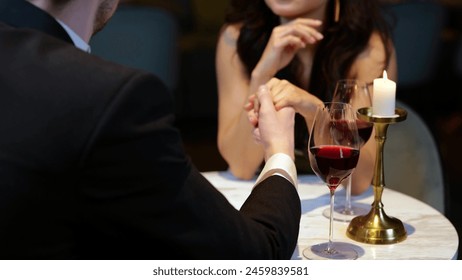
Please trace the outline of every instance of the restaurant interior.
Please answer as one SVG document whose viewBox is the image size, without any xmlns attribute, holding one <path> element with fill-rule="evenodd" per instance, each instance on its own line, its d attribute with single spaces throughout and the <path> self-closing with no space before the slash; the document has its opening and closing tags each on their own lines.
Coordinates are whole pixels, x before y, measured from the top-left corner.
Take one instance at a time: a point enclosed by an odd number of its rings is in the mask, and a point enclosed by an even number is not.
<svg viewBox="0 0 462 280">
<path fill-rule="evenodd" d="M 422 118 L 433 136 L 441 162 L 444 182 L 444 214 L 452 223 L 460 236 L 462 232 L 462 205 L 459 201 L 462 196 L 462 184 L 458 176 L 462 171 L 462 78 L 462 0 L 457 0 L 381 0 L 385 9 L 394 9 L 400 21 L 393 35 L 398 57 L 398 79 L 396 96 L 398 100 L 407 104 Z M 176 106 L 177 125 L 182 135 L 186 151 L 200 171 L 227 170 L 227 165 L 219 153 L 216 144 L 217 122 L 217 86 L 215 76 L 215 52 L 216 42 L 229 0 L 208 1 L 204 0 L 127 0 L 122 2 L 121 8 L 135 6 L 148 7 L 165 12 L 170 17 L 161 19 L 169 26 L 162 31 L 165 39 L 160 47 L 158 35 L 154 38 L 160 49 L 157 53 L 164 61 L 164 65 L 156 65 L 152 70 L 149 65 L 138 65 L 130 59 L 119 62 L 151 70 L 164 79 L 173 92 Z M 108 23 L 107 29 L 96 35 L 92 43 L 92 51 L 96 54 L 116 61 L 121 59 L 120 53 L 108 54 L 104 42 L 111 29 L 117 30 L 116 21 Z M 137 55 L 142 64 L 146 62 L 144 50 L 138 50 Z"/>
</svg>

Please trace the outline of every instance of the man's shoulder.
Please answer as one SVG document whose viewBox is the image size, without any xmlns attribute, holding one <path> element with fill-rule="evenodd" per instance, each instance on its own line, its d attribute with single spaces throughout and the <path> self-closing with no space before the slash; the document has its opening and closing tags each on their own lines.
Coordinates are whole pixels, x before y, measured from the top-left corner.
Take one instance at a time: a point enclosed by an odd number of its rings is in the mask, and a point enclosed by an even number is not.
<svg viewBox="0 0 462 280">
<path fill-rule="evenodd" d="M 54 100 L 58 98 L 66 98 L 74 101 L 69 101 L 69 106 L 77 107 L 86 104 L 105 104 L 116 95 L 132 91 L 137 84 L 136 90 L 145 92 L 154 90 L 158 92 L 169 92 L 156 76 L 146 71 L 125 66 L 105 60 L 94 55 L 85 52 L 66 42 L 35 30 L 27 29 L 6 28 L 0 25 L 0 42 L 10 42 L 6 44 L 0 44 L 0 60 L 4 66 L 0 68 L 0 79 L 8 80 L 12 85 L 27 83 L 21 90 L 29 90 L 32 86 L 36 94 L 40 94 L 42 99 Z M 15 85 L 15 90 L 19 90 Z"/>
</svg>

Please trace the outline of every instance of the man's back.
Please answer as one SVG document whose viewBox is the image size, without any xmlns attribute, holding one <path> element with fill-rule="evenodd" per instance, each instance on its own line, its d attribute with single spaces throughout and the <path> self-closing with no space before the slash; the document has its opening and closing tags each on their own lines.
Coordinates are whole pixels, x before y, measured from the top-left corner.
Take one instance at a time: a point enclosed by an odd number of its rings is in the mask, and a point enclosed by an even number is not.
<svg viewBox="0 0 462 280">
<path fill-rule="evenodd" d="M 233 208 L 228 202 L 191 164 L 183 150 L 179 133 L 173 126 L 173 104 L 171 95 L 159 79 L 146 72 L 128 68 L 101 60 L 74 47 L 55 20 L 25 2 L 20 2 L 14 13 L 27 8 L 40 18 L 39 26 L 21 26 L 16 17 L 6 23 L 0 14 L 0 128 L 0 259 L 209 259 L 290 258 L 297 242 L 300 214 L 300 201 L 291 179 L 271 175 L 257 184 L 240 211 Z M 283 155 L 293 165 L 289 156 Z"/>
<path fill-rule="evenodd" d="M 149 158 L 151 170 L 147 173 L 145 162 L 139 162 L 137 156 L 131 157 L 130 149 L 137 148 L 160 155 L 153 134 L 150 143 L 132 143 L 124 148 L 124 143 L 132 140 L 123 137 L 142 137 L 145 132 L 162 134 L 166 141 L 171 141 L 170 146 L 174 154 L 181 155 L 176 149 L 177 133 L 168 126 L 172 120 L 170 96 L 161 83 L 151 77 L 147 79 L 141 73 L 102 61 L 86 54 L 69 45 L 34 31 L 18 31 L 5 26 L 0 26 L 0 42 L 10 42 L 0 44 L 0 59 L 3 65 L 0 75 L 1 100 L 0 105 L 0 128 L 3 135 L 0 139 L 0 216 L 4 222 L 0 232 L 5 246 L 30 246 L 29 242 L 39 236 L 43 246 L 56 245 L 49 253 L 58 255 L 70 254 L 66 238 L 77 240 L 76 236 L 70 236 L 68 225 L 88 222 L 82 212 L 92 199 L 107 199 L 108 193 L 116 198 L 130 191 L 126 186 L 139 186 L 152 177 L 163 173 L 164 181 L 178 182 L 185 179 L 187 168 L 175 169 L 184 173 L 177 172 L 170 179 L 167 160 L 161 162 L 158 157 Z M 161 115 L 165 118 L 155 122 L 156 129 L 135 126 L 130 114 L 125 115 L 123 109 L 127 112 L 133 110 L 144 111 L 148 114 Z M 138 90 L 139 94 L 147 94 L 152 96 L 124 96 L 131 83 L 143 81 L 136 86 L 152 90 Z M 145 98 L 155 98 L 159 108 L 139 108 Z M 181 165 L 188 166 L 186 159 L 178 156 L 177 160 Z M 8 241 L 13 237 L 22 241 L 17 243 Z M 131 108 L 130 100 L 139 107 Z M 97 236 L 97 231 L 84 234 Z M 18 255 L 25 252 L 16 248 Z M 87 215 L 93 215 L 89 207 Z M 158 94 L 151 89 L 158 89 Z"/>
</svg>

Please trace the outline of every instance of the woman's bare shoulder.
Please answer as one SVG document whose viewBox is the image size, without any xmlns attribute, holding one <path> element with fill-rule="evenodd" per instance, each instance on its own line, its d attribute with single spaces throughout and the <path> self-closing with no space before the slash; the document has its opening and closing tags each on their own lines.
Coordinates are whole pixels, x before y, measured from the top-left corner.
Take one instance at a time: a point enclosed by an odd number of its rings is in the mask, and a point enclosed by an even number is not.
<svg viewBox="0 0 462 280">
<path fill-rule="evenodd" d="M 243 24 L 239 23 L 234 23 L 232 24 L 227 24 L 223 25 L 220 31 L 220 39 L 225 43 L 228 45 L 235 45 L 237 41 L 240 34 L 240 30 Z"/>
</svg>

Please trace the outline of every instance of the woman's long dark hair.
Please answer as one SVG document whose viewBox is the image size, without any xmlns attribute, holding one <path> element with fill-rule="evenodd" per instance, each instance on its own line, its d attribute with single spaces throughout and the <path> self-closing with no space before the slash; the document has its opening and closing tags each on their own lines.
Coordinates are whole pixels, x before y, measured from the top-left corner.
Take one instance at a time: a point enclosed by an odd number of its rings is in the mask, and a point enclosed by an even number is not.
<svg viewBox="0 0 462 280">
<path fill-rule="evenodd" d="M 373 31 L 379 31 L 385 46 L 387 64 L 390 57 L 390 35 L 388 27 L 382 16 L 378 2 L 374 0 L 340 0 L 340 20 L 335 23 L 334 18 L 335 0 L 330 0 L 327 5 L 323 34 L 325 38 L 319 42 L 313 64 L 309 87 L 304 89 L 317 96 L 322 100 L 330 100 L 335 82 L 339 79 L 346 78 L 347 74 L 356 58 L 366 47 Z M 269 39 L 273 28 L 280 24 L 279 17 L 271 11 L 263 0 L 231 0 L 231 4 L 225 19 L 226 23 L 243 23 L 237 43 L 237 51 L 240 58 L 243 62 L 249 75 L 255 67 L 259 60 Z M 295 58 L 286 68 L 280 71 L 278 75 L 301 87 L 300 62 Z"/>
</svg>

